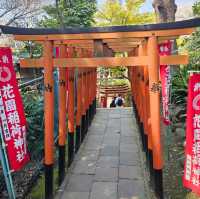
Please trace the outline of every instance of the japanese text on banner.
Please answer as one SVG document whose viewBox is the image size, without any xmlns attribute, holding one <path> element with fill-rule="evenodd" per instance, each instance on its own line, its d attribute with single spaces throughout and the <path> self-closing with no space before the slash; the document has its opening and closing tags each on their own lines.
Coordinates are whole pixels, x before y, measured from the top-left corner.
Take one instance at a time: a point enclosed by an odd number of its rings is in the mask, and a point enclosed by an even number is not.
<svg viewBox="0 0 200 199">
<path fill-rule="evenodd" d="M 169 88 L 171 79 L 170 72 L 170 66 L 164 65 L 160 65 L 160 75 L 162 87 L 162 96 L 163 114 L 163 122 L 167 125 L 171 124 L 170 123 L 169 112 Z M 167 42 L 159 44 L 159 53 L 161 56 L 170 55 L 171 53 L 171 48 L 172 44 L 171 41 L 167 41 Z"/>
<path fill-rule="evenodd" d="M 27 151 L 26 136 L 26 121 L 21 97 L 18 88 L 14 67 L 12 61 L 12 54 L 10 48 L 0 48 L 0 114 L 0 123 L 2 127 L 3 131 L 3 136 L 6 147 L 8 157 L 10 166 L 10 169 L 15 171 L 21 169 L 29 160 L 29 156 Z"/>
<path fill-rule="evenodd" d="M 194 193 L 200 194 L 200 74 L 190 75 L 188 90 L 187 119 L 186 137 L 185 158 L 186 156 L 185 164 L 183 182 L 184 186 L 191 189 Z"/>
</svg>

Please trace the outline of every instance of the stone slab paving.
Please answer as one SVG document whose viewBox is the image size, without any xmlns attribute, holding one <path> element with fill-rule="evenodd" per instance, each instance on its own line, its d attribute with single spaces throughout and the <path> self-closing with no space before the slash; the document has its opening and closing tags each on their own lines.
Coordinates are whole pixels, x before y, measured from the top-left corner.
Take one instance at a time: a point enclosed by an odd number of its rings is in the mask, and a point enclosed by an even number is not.
<svg viewBox="0 0 200 199">
<path fill-rule="evenodd" d="M 78 153 L 72 166 L 68 172 L 68 174 L 57 197 L 55 198 L 64 199 L 147 199 L 147 191 L 144 180 L 144 174 L 140 154 L 140 148 L 139 135 L 134 117 L 131 108 L 115 108 L 113 109 L 98 109 L 95 117 L 89 130 L 86 138 Z"/>
</svg>

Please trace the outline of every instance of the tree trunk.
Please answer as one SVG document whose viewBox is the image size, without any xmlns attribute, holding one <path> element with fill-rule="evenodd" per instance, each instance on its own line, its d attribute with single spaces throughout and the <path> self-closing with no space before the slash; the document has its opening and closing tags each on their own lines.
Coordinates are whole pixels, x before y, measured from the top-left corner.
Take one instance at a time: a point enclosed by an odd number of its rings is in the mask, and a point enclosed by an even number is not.
<svg viewBox="0 0 200 199">
<path fill-rule="evenodd" d="M 153 0 L 153 2 L 152 4 L 154 8 L 156 15 L 156 21 L 157 23 L 174 22 L 175 20 L 175 15 L 177 10 L 177 6 L 175 2 L 175 0 Z M 174 40 L 172 48 L 172 54 L 177 54 L 176 49 L 177 51 L 177 47 L 176 40 Z"/>
<path fill-rule="evenodd" d="M 175 0 L 153 0 L 153 3 L 152 4 L 154 8 L 156 14 L 156 18 L 158 23 L 168 22 L 172 22 L 175 21 L 175 14 L 177 10 L 177 5 L 175 4 Z"/>
</svg>

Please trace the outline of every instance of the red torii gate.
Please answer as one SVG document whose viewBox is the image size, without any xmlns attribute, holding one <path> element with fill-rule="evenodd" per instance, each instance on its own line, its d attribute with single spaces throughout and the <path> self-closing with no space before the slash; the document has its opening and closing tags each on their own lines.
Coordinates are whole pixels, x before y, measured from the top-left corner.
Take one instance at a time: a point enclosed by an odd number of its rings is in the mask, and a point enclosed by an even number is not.
<svg viewBox="0 0 200 199">
<path fill-rule="evenodd" d="M 160 131 L 160 114 L 159 69 L 160 64 L 167 65 L 188 64 L 188 55 L 159 56 L 158 49 L 158 43 L 163 40 L 174 39 L 182 35 L 188 35 L 196 31 L 196 27 L 200 26 L 200 18 L 172 23 L 154 24 L 135 26 L 121 26 L 97 28 L 96 27 L 88 28 L 45 29 L 37 29 L 17 28 L 5 26 L 0 26 L 3 34 L 13 34 L 15 39 L 19 41 L 34 41 L 43 44 L 43 57 L 38 59 L 25 59 L 21 60 L 21 67 L 29 67 L 44 68 L 44 82 L 45 88 L 44 93 L 45 107 L 44 105 L 45 117 L 45 138 L 44 142 L 45 154 L 44 160 L 45 168 L 45 198 L 53 198 L 53 167 L 54 161 L 53 152 L 54 148 L 53 131 L 53 117 L 54 113 L 53 92 L 53 73 L 54 67 L 58 67 L 59 71 L 59 173 L 59 183 L 61 183 L 64 176 L 65 164 L 64 155 L 65 157 L 66 123 L 66 68 L 69 67 L 69 95 L 68 118 L 68 163 L 71 164 L 74 156 L 74 134 L 75 130 L 74 123 L 76 119 L 76 129 L 78 140 L 76 144 L 76 152 L 87 131 L 89 125 L 96 111 L 96 68 L 100 66 L 108 67 L 127 66 L 129 69 L 129 77 L 131 80 L 133 103 L 137 111 L 137 116 L 141 131 L 144 149 L 147 151 L 151 174 L 154 173 L 155 190 L 159 198 L 163 198 L 162 181 L 163 158 Z M 74 113 L 74 68 L 78 68 L 78 101 L 76 118 Z M 129 53 L 129 57 L 113 57 L 115 52 L 123 52 L 125 51 Z M 53 47 L 60 47 L 60 52 L 59 57 L 53 57 Z"/>
</svg>

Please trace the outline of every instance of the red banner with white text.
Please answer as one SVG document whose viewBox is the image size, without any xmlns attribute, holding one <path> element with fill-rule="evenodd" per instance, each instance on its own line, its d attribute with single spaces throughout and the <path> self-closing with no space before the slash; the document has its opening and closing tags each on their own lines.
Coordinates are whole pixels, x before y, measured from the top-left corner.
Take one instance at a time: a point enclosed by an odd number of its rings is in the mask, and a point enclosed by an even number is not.
<svg viewBox="0 0 200 199">
<path fill-rule="evenodd" d="M 190 76 L 189 81 L 188 89 L 187 108 L 186 132 L 186 138 L 185 155 L 186 159 L 185 160 L 183 183 L 185 187 L 190 189 L 194 192 L 198 194 L 200 194 L 200 74 L 195 74 Z"/>
<path fill-rule="evenodd" d="M 169 88 L 171 79 L 170 72 L 170 66 L 164 65 L 160 65 L 160 76 L 162 87 L 162 96 L 163 114 L 163 123 L 164 121 L 165 125 L 169 125 L 170 124 L 169 111 Z M 171 41 L 166 41 L 166 42 L 159 44 L 159 54 L 162 56 L 170 55 L 171 53 Z"/>
<path fill-rule="evenodd" d="M 29 160 L 29 155 L 27 151 L 26 136 L 26 121 L 21 97 L 19 91 L 17 83 L 16 76 L 12 60 L 12 53 L 10 48 L 2 47 L 4 48 L 0 48 L 0 114 L 0 124 L 2 129 L 3 137 L 5 144 L 11 170 L 16 171 L 21 169 Z"/>
</svg>

